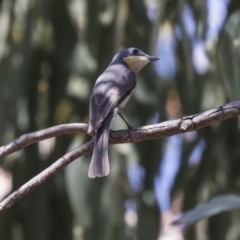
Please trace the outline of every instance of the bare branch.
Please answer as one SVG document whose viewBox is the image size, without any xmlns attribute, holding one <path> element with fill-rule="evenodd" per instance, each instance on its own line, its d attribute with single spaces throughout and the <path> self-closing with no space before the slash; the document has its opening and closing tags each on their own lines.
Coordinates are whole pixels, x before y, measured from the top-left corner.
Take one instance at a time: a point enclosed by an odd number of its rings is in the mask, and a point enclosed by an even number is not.
<svg viewBox="0 0 240 240">
<path fill-rule="evenodd" d="M 91 140 L 83 145 L 69 152 L 63 156 L 54 163 L 39 174 L 30 180 L 18 189 L 11 194 L 0 203 L 0 216 L 3 214 L 17 202 L 23 197 L 31 192 L 36 188 L 42 184 L 54 175 L 61 170 L 70 163 L 76 159 L 84 155 L 85 155 L 93 150 L 94 143 L 93 140 Z"/>
<path fill-rule="evenodd" d="M 212 124 L 231 118 L 235 117 L 240 115 L 240 99 L 238 99 L 218 108 L 213 109 L 202 113 L 176 120 L 168 121 L 162 123 L 131 129 L 130 132 L 128 130 L 112 131 L 110 134 L 110 144 L 127 143 L 161 138 L 170 136 L 199 129 Z M 11 194 L 4 200 L 0 204 L 0 216 L 4 213 L 23 197 L 32 191 L 70 163 L 76 159 L 91 152 L 93 150 L 94 144 L 93 139 L 87 143 L 73 150 L 66 154 L 49 167 L 33 178 Z M 6 145 L 0 148 L 0 157 L 2 157 L 19 150 L 33 143 L 35 143 L 44 139 L 61 135 L 81 132 L 82 133 L 86 133 L 87 129 L 87 124 L 64 124 L 32 133 L 26 134 Z"/>
<path fill-rule="evenodd" d="M 52 127 L 37 131 L 25 134 L 16 139 L 9 143 L 1 147 L 0 148 L 0 158 L 4 157 L 12 153 L 20 150 L 26 147 L 31 144 L 50 138 L 62 135 L 71 134 L 82 133 L 86 133 L 88 125 L 87 124 L 79 123 L 73 123 L 71 124 L 65 124 Z"/>
<path fill-rule="evenodd" d="M 110 144 L 114 144 L 134 142 L 139 142 L 141 141 L 157 139 L 174 135 L 186 132 L 197 130 L 202 128 L 222 121 L 231 118 L 236 117 L 240 115 L 240 99 L 231 102 L 223 106 L 198 114 L 190 116 L 185 117 L 181 119 L 168 121 L 157 124 L 145 126 L 137 128 L 131 129 L 130 132 L 128 130 L 112 131 L 110 134 Z"/>
</svg>

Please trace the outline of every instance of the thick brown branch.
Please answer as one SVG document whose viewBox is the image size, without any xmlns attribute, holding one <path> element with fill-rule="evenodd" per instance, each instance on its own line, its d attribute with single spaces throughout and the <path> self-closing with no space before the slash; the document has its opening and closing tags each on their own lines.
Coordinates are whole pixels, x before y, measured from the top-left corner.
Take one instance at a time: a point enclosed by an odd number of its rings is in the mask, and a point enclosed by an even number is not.
<svg viewBox="0 0 240 240">
<path fill-rule="evenodd" d="M 185 117 L 183 119 L 168 121 L 158 124 L 131 129 L 130 134 L 128 130 L 112 131 L 110 134 L 110 144 L 136 142 L 166 137 L 185 132 L 196 130 L 215 123 L 240 115 L 240 98 L 221 107 L 191 116 Z M 14 205 L 19 200 L 24 196 L 29 193 L 47 180 L 74 160 L 92 151 L 94 146 L 92 139 L 91 141 L 77 148 L 66 154 L 49 167 L 26 183 L 0 203 L 0 215 L 1 215 Z M 48 138 L 66 134 L 82 132 L 85 133 L 87 129 L 87 124 L 67 124 L 46 129 L 36 132 L 27 134 L 0 148 L 0 158 L 21 149 L 31 144 L 42 140 Z"/>
</svg>

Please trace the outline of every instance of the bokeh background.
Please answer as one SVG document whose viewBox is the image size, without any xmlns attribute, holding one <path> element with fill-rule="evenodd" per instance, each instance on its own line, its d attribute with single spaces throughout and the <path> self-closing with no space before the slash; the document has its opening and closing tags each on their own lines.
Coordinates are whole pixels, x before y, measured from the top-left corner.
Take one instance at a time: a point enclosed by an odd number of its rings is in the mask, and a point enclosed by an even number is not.
<svg viewBox="0 0 240 240">
<path fill-rule="evenodd" d="M 125 115 L 132 126 L 140 126 L 183 117 L 216 107 L 240 96 L 240 0 L 75 0 L 0 0 L 0 140 L 1 146 L 23 134 L 59 124 L 88 121 L 88 109 L 91 90 L 97 78 L 108 65 L 116 52 L 123 48 L 135 46 L 152 55 L 159 56 L 161 60 L 144 68 L 138 76 L 138 83 L 133 95 L 125 109 Z M 231 193 L 240 194 L 240 137 L 239 132 L 240 122 L 238 117 L 197 131 L 159 140 L 138 143 L 109 146 L 111 169 L 109 177 L 94 180 L 87 178 L 87 172 L 91 155 L 85 156 L 77 160 L 18 203 L 0 219 L 0 240 L 113 240 L 160 239 L 161 229 L 175 213 L 194 207 L 198 203 L 220 193 Z M 0 161 L 0 200 L 40 172 L 68 151 L 90 139 L 88 136 L 75 134 L 42 141 L 8 157 Z M 214 239 L 240 240 L 240 212 L 236 210 L 203 221 L 188 230 L 184 238 L 201 240 Z M 126 125 L 117 117 L 114 129 L 123 129 Z"/>
</svg>

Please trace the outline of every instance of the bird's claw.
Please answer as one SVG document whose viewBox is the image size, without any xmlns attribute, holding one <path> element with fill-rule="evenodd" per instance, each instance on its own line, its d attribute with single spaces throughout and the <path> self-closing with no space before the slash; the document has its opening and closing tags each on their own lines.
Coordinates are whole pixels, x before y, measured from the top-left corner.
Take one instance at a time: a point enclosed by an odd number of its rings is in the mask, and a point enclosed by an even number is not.
<svg viewBox="0 0 240 240">
<path fill-rule="evenodd" d="M 131 137 L 131 130 L 135 128 L 129 125 L 128 126 L 128 135 L 130 139 Z"/>
</svg>

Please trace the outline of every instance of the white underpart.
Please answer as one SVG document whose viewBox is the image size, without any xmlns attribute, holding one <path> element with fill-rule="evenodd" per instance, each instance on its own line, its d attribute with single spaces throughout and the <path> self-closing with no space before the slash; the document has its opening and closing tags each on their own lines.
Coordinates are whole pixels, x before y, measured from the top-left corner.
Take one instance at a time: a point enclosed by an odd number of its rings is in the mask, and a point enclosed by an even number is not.
<svg viewBox="0 0 240 240">
<path fill-rule="evenodd" d="M 112 126 L 117 114 L 119 110 L 120 109 L 116 108 L 115 107 L 114 112 L 111 122 L 109 130 L 110 129 L 111 129 Z"/>
<path fill-rule="evenodd" d="M 119 106 L 118 108 L 118 112 L 122 113 L 123 109 L 129 100 L 132 94 L 132 91 L 123 101 Z"/>
</svg>

